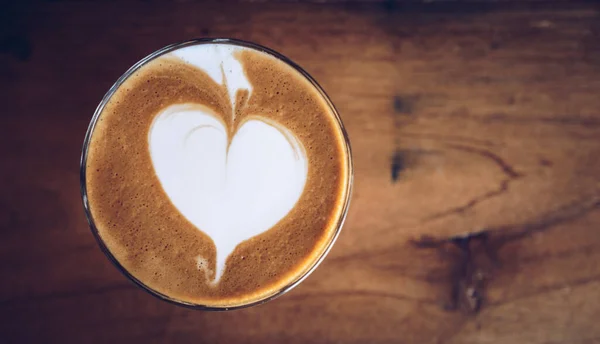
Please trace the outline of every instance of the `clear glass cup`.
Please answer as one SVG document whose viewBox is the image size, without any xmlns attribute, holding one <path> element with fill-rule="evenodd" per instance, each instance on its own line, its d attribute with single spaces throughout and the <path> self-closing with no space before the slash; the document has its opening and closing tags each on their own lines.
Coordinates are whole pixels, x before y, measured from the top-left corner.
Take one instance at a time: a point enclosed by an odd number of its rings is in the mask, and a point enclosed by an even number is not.
<svg viewBox="0 0 600 344">
<path fill-rule="evenodd" d="M 299 66 L 284 56 L 270 49 L 254 43 L 232 39 L 211 39 L 207 38 L 192 40 L 167 46 L 152 53 L 139 61 L 126 71 L 112 86 L 105 95 L 95 111 L 90 123 L 84 140 L 80 164 L 80 187 L 85 212 L 90 228 L 100 247 L 104 253 L 120 272 L 144 290 L 162 300 L 178 305 L 199 310 L 216 311 L 239 309 L 265 303 L 282 295 L 296 286 L 312 273 L 323 260 L 332 247 L 340 232 L 346 217 L 352 192 L 353 176 L 353 164 L 350 143 L 342 122 L 336 109 L 327 95 L 315 80 Z M 270 55 L 282 61 L 293 68 L 306 78 L 319 93 L 331 110 L 344 137 L 344 143 L 347 155 L 346 166 L 348 173 L 342 211 L 337 221 L 335 232 L 319 257 L 312 263 L 310 267 L 288 284 L 274 293 L 248 303 L 229 307 L 213 306 L 191 303 L 173 298 L 159 292 L 147 286 L 141 281 L 136 278 L 120 264 L 103 241 L 94 222 L 87 195 L 86 180 L 86 165 L 89 145 L 95 126 L 104 107 L 116 91 L 125 81 L 130 76 L 143 66 L 154 59 L 178 49 L 189 46 L 202 44 L 226 44 L 253 49 Z"/>
</svg>

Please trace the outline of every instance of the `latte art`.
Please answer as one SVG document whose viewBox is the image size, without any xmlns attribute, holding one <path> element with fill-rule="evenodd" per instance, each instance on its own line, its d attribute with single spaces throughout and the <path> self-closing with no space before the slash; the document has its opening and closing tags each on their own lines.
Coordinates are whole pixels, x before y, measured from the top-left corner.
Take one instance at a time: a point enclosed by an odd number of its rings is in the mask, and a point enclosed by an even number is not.
<svg viewBox="0 0 600 344">
<path fill-rule="evenodd" d="M 302 277 L 319 262 L 334 240 L 344 216 L 349 195 L 350 157 L 344 134 L 334 110 L 320 91 L 306 76 L 277 57 L 243 44 L 215 41 L 211 43 L 188 44 L 162 53 L 148 61 L 119 84 L 104 106 L 100 107 L 88 134 L 89 143 L 85 155 L 85 188 L 91 220 L 103 245 L 124 270 L 147 288 L 176 301 L 213 307 L 234 307 L 258 302 L 276 294 Z"/>
<path fill-rule="evenodd" d="M 205 108 L 191 105 L 174 105 L 161 112 L 156 118 L 150 130 L 149 142 L 150 152 L 156 173 L 165 191 L 173 203 L 188 220 L 212 239 L 216 247 L 216 271 L 214 282 L 218 282 L 224 269 L 226 259 L 239 243 L 269 229 L 291 210 L 302 193 L 307 175 L 307 163 L 304 151 L 292 133 L 283 128 L 279 129 L 258 119 L 248 120 L 240 126 L 229 144 L 228 131 L 223 124 Z"/>
</svg>

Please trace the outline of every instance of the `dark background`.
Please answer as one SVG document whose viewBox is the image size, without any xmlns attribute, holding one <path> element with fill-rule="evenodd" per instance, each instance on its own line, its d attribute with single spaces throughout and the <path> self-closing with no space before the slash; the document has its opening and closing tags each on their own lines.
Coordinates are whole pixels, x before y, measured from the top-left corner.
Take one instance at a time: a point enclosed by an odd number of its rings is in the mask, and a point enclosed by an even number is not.
<svg viewBox="0 0 600 344">
<path fill-rule="evenodd" d="M 231 342 L 306 343 L 600 343 L 600 211 L 600 8 L 595 1 L 439 1 L 290 3 L 286 2 L 224 3 L 132 1 L 64 1 L 0 3 L 0 287 L 0 343 L 227 343 Z M 355 161 L 355 190 L 346 225 L 332 252 L 315 273 L 293 291 L 265 305 L 228 313 L 208 313 L 179 308 L 156 299 L 140 290 L 119 273 L 102 254 L 87 226 L 79 194 L 79 157 L 84 134 L 95 107 L 113 82 L 133 63 L 162 46 L 187 39 L 210 36 L 245 39 L 271 47 L 299 63 L 320 82 L 338 108 L 351 138 Z"/>
</svg>

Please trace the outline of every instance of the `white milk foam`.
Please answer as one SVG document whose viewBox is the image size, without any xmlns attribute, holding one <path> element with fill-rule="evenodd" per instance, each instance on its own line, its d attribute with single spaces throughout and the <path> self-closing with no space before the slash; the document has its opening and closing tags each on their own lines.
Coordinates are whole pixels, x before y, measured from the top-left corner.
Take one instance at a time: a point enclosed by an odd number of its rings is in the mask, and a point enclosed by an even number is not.
<svg viewBox="0 0 600 344">
<path fill-rule="evenodd" d="M 255 117 L 244 122 L 235 134 L 228 148 L 228 132 L 223 123 L 212 114 L 201 107 L 190 104 L 171 105 L 156 116 L 149 133 L 149 148 L 154 168 L 163 188 L 172 202 L 185 217 L 200 230 L 210 236 L 216 246 L 216 267 L 214 283 L 218 283 L 225 268 L 226 260 L 238 244 L 270 229 L 294 207 L 303 191 L 307 176 L 308 166 L 304 148 L 291 132 L 283 127 L 271 125 Z M 238 89 L 253 90 L 240 64 L 233 56 L 234 52 L 243 48 L 220 44 L 203 44 L 179 49 L 172 54 L 203 70 L 220 84 L 226 82 L 232 103 Z M 206 257 L 197 257 L 198 268 L 210 274 Z"/>
</svg>

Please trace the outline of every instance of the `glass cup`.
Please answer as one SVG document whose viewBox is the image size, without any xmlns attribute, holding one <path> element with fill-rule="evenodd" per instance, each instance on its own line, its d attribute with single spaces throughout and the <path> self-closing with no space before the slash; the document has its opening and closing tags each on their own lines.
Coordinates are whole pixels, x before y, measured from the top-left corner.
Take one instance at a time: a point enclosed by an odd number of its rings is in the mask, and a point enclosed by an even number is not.
<svg viewBox="0 0 600 344">
<path fill-rule="evenodd" d="M 286 57 L 272 50 L 257 44 L 233 39 L 197 39 L 180 43 L 172 44 L 154 52 L 139 61 L 126 71 L 112 86 L 105 95 L 95 111 L 90 123 L 84 140 L 80 164 L 80 187 L 85 212 L 90 228 L 100 247 L 104 253 L 120 272 L 144 290 L 165 301 L 178 305 L 199 310 L 216 311 L 239 309 L 265 303 L 282 295 L 296 286 L 312 273 L 323 260 L 332 247 L 340 232 L 346 217 L 352 191 L 353 177 L 353 165 L 350 144 L 348 137 L 338 113 L 330 99 L 316 81 L 302 68 Z M 126 79 L 147 63 L 163 55 L 184 47 L 203 44 L 225 44 L 248 48 L 265 53 L 282 61 L 294 69 L 306 78 L 319 93 L 334 115 L 337 123 L 344 137 L 344 147 L 347 153 L 346 166 L 348 173 L 348 177 L 346 181 L 346 191 L 341 214 L 337 220 L 336 229 L 320 256 L 306 269 L 288 284 L 275 292 L 260 299 L 250 301 L 244 304 L 224 307 L 191 303 L 173 298 L 159 292 L 147 286 L 141 281 L 136 278 L 126 269 L 120 263 L 113 255 L 100 236 L 91 213 L 87 195 L 86 180 L 86 166 L 89 144 L 96 124 L 103 109 L 113 95 Z"/>
</svg>

